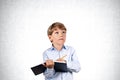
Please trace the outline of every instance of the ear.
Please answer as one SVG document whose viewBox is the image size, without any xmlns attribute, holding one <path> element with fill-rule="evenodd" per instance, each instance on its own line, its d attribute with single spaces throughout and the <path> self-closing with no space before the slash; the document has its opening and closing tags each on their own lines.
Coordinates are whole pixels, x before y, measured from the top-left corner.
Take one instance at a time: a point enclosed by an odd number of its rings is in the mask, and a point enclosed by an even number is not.
<svg viewBox="0 0 120 80">
<path fill-rule="evenodd" d="M 48 35 L 48 38 L 51 39 L 51 35 Z"/>
<path fill-rule="evenodd" d="M 52 36 L 50 35 L 48 35 L 49 40 L 52 42 Z"/>
</svg>

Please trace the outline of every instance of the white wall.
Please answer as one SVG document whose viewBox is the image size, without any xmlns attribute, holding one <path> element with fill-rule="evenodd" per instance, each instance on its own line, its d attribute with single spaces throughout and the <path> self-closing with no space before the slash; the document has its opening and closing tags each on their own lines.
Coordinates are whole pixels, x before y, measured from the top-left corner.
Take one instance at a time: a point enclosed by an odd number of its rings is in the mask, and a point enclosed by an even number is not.
<svg viewBox="0 0 120 80">
<path fill-rule="evenodd" d="M 120 68 L 119 70 L 120 64 L 120 26 L 120 1 L 118 0 L 0 0 L 0 80 L 44 80 L 44 76 L 41 74 L 37 76 L 34 75 L 30 69 L 30 67 L 34 66 L 42 62 L 42 55 L 43 51 L 51 46 L 51 44 L 48 39 L 47 34 L 47 28 L 54 22 L 58 21 L 64 23 L 68 30 L 67 35 L 67 39 L 65 44 L 73 46 L 76 50 L 81 64 L 82 69 L 79 73 L 75 73 L 74 76 L 74 80 L 119 80 L 120 78 Z"/>
</svg>

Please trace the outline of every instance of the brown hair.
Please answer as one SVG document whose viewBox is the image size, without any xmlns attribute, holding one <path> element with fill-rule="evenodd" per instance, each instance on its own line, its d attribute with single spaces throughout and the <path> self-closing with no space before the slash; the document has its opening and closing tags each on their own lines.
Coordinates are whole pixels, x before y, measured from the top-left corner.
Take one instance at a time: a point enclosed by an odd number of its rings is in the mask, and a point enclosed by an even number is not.
<svg viewBox="0 0 120 80">
<path fill-rule="evenodd" d="M 57 29 L 58 28 L 62 30 L 68 31 L 67 30 L 65 26 L 63 26 L 65 25 L 59 22 L 56 22 L 51 25 L 49 27 L 47 31 L 47 35 L 52 35 L 53 31 Z"/>
</svg>

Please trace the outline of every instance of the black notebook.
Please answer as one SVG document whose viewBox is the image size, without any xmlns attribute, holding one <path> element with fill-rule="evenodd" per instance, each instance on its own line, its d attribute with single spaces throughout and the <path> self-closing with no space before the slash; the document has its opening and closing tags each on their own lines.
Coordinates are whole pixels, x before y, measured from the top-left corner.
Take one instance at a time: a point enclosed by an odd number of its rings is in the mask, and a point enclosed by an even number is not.
<svg viewBox="0 0 120 80">
<path fill-rule="evenodd" d="M 47 68 L 42 65 L 44 64 L 42 64 L 32 67 L 31 68 L 34 74 L 37 75 L 43 73 L 46 69 Z"/>
<path fill-rule="evenodd" d="M 54 68 L 56 72 L 67 72 L 67 64 L 63 62 L 55 62 Z"/>
<path fill-rule="evenodd" d="M 54 68 L 56 72 L 67 72 L 68 71 L 67 68 L 67 64 L 62 62 L 55 62 Z M 46 69 L 45 65 L 44 67 L 43 64 L 41 64 L 36 66 L 35 66 L 31 68 L 34 74 L 37 75 L 43 73 Z"/>
</svg>

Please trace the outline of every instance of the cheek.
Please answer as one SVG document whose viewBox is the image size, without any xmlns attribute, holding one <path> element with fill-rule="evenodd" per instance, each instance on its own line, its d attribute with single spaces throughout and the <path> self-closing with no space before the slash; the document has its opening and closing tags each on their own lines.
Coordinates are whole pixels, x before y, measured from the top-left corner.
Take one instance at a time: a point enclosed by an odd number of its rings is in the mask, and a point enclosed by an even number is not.
<svg viewBox="0 0 120 80">
<path fill-rule="evenodd" d="M 66 36 L 64 36 L 64 39 L 66 39 Z"/>
</svg>

